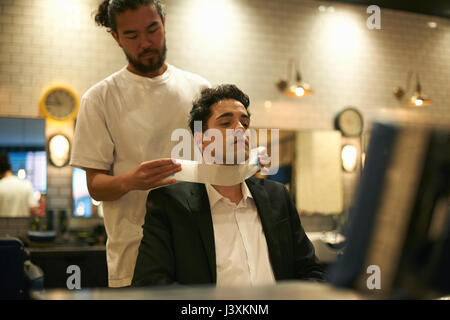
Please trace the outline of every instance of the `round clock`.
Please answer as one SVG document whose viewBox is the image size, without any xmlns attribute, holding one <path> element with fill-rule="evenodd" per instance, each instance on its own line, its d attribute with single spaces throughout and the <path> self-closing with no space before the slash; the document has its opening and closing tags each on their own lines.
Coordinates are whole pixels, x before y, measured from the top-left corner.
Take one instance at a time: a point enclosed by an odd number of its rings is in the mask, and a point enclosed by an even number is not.
<svg viewBox="0 0 450 320">
<path fill-rule="evenodd" d="M 360 112 L 354 108 L 349 107 L 345 109 L 338 113 L 335 119 L 335 128 L 341 131 L 344 136 L 361 136 L 363 129 L 363 118 Z"/>
<path fill-rule="evenodd" d="M 74 91 L 67 87 L 57 86 L 58 87 L 53 87 L 46 91 L 41 100 L 40 105 L 40 109 L 44 116 L 56 120 L 67 120 L 74 119 L 77 114 L 79 106 L 79 102 L 77 96 Z"/>
</svg>

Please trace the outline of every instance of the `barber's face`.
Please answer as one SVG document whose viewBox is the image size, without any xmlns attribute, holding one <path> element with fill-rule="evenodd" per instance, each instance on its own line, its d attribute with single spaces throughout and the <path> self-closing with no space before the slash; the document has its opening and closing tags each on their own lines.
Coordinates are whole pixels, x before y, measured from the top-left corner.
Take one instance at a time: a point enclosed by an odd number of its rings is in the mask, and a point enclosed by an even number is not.
<svg viewBox="0 0 450 320">
<path fill-rule="evenodd" d="M 233 164 L 226 161 L 226 152 L 230 152 L 234 150 L 234 164 L 236 164 L 238 159 L 238 148 L 244 148 L 245 160 L 247 160 L 249 156 L 249 136 L 247 130 L 250 124 L 250 118 L 246 109 L 242 103 L 236 100 L 230 99 L 217 102 L 210 107 L 211 115 L 207 122 L 207 129 L 216 129 L 221 132 L 223 140 L 223 148 L 221 156 L 224 164 Z M 215 140 L 207 141 L 204 138 L 202 144 L 203 149 Z"/>
<path fill-rule="evenodd" d="M 136 73 L 145 76 L 156 76 L 162 73 L 166 55 L 165 31 L 164 24 L 159 15 L 155 6 L 151 5 L 141 5 L 135 10 L 127 10 L 121 14 L 116 15 L 115 20 L 117 27 L 117 33 L 111 32 L 114 38 L 123 50 L 129 62 L 131 69 Z"/>
</svg>

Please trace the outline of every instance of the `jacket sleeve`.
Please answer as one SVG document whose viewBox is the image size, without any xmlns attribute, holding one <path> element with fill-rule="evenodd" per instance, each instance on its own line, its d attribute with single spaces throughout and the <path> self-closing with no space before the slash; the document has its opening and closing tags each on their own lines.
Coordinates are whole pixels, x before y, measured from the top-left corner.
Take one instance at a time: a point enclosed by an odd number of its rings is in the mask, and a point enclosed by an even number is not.
<svg viewBox="0 0 450 320">
<path fill-rule="evenodd" d="M 143 228 L 143 237 L 140 245 L 132 282 L 132 286 L 168 285 L 174 283 L 175 275 L 175 265 L 170 224 L 164 204 L 168 202 L 164 193 L 156 191 L 150 193 L 148 199 L 147 211 Z"/>
<path fill-rule="evenodd" d="M 318 262 L 313 245 L 307 236 L 301 224 L 298 212 L 286 189 L 284 189 L 286 200 L 288 204 L 289 217 L 291 226 L 294 252 L 295 274 L 297 279 L 323 282 L 326 281 L 326 275 L 324 270 Z"/>
</svg>

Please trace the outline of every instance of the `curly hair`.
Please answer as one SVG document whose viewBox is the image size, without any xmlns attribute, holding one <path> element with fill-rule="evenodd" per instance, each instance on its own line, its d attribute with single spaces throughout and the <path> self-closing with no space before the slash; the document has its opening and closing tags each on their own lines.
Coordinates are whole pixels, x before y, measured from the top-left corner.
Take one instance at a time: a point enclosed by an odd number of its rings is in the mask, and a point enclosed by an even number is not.
<svg viewBox="0 0 450 320">
<path fill-rule="evenodd" d="M 189 126 L 193 134 L 194 132 L 194 121 L 202 121 L 202 131 L 204 132 L 207 128 L 206 124 L 208 120 L 211 115 L 210 107 L 214 104 L 220 101 L 230 99 L 236 100 L 242 103 L 248 113 L 248 109 L 250 102 L 249 97 L 243 92 L 235 85 L 231 84 L 224 84 L 218 86 L 214 88 L 207 88 L 202 90 L 199 98 L 193 102 L 193 106 L 190 112 Z"/>
<path fill-rule="evenodd" d="M 160 0 L 104 0 L 99 6 L 96 14 L 95 15 L 95 21 L 97 25 L 102 26 L 108 28 L 108 32 L 112 31 L 117 33 L 117 28 L 116 24 L 115 19 L 116 14 L 122 13 L 129 9 L 133 10 L 137 9 L 140 5 L 148 5 L 153 4 L 156 8 L 162 22 L 164 22 L 165 15 L 164 8 Z"/>
<path fill-rule="evenodd" d="M 6 172 L 11 170 L 11 165 L 10 163 L 8 154 L 4 153 L 0 154 L 0 175 L 2 175 Z"/>
</svg>

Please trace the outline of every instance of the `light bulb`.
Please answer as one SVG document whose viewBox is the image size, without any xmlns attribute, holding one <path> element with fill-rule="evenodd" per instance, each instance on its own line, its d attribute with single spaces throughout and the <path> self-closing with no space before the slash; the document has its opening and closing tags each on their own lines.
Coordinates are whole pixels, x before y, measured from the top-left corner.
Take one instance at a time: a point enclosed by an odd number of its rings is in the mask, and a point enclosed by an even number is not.
<svg viewBox="0 0 450 320">
<path fill-rule="evenodd" d="M 301 97 L 305 94 L 305 90 L 301 87 L 297 87 L 295 90 L 295 94 L 300 97 Z"/>
<path fill-rule="evenodd" d="M 17 173 L 18 178 L 21 179 L 25 179 L 26 177 L 26 170 L 24 168 L 20 168 Z"/>
<path fill-rule="evenodd" d="M 356 147 L 351 145 L 347 145 L 343 147 L 341 155 L 343 167 L 346 172 L 351 172 L 356 168 L 357 152 Z"/>
<path fill-rule="evenodd" d="M 268 100 L 267 101 L 266 100 L 264 104 L 265 108 L 267 108 L 268 109 L 272 107 L 272 102 Z"/>
<path fill-rule="evenodd" d="M 78 207 L 77 207 L 75 212 L 76 216 L 84 216 L 85 212 L 84 204 L 83 203 L 79 203 Z"/>
</svg>

